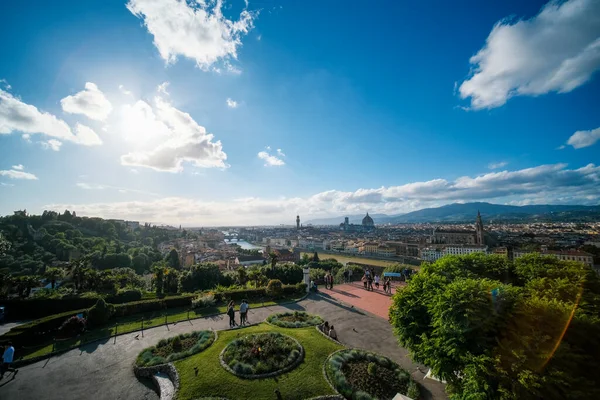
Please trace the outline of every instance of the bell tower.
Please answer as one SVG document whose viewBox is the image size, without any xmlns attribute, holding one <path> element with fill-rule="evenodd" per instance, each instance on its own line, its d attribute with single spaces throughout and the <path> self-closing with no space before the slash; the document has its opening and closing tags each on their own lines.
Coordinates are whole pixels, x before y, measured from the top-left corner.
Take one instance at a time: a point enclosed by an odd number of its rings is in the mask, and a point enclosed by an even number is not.
<svg viewBox="0 0 600 400">
<path fill-rule="evenodd" d="M 475 228 L 476 230 L 476 244 L 479 245 L 484 245 L 484 230 L 482 221 L 481 216 L 479 210 L 478 211 Z"/>
<path fill-rule="evenodd" d="M 300 229 L 300 219 L 299 215 L 297 215 L 296 220 L 296 228 L 299 229 Z"/>
</svg>

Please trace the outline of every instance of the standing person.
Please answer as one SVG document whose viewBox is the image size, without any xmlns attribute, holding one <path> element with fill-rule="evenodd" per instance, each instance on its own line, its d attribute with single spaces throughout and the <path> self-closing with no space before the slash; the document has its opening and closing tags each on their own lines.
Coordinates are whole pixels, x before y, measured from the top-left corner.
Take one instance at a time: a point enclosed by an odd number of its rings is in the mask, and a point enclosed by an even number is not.
<svg viewBox="0 0 600 400">
<path fill-rule="evenodd" d="M 368 289 L 367 276 L 365 275 L 367 274 L 363 275 L 362 279 L 364 287 L 364 289 Z"/>
<path fill-rule="evenodd" d="M 334 280 L 334 276 L 331 272 L 330 275 L 330 281 L 329 279 L 330 290 L 334 289 L 333 288 Z"/>
<path fill-rule="evenodd" d="M 246 299 L 243 299 L 241 304 L 240 307 L 240 325 L 244 325 L 245 326 L 247 322 L 247 313 L 249 308 L 249 304 L 248 304 Z"/>
<path fill-rule="evenodd" d="M 352 278 L 353 272 L 351 267 L 349 267 L 348 270 L 348 281 L 351 282 L 352 282 Z"/>
<path fill-rule="evenodd" d="M 13 379 L 19 371 L 9 366 L 13 363 L 15 348 L 12 346 L 12 342 L 8 342 L 7 346 L 4 352 L 2 357 L 3 359 L 2 364 L 0 367 L 1 371 L 0 372 L 0 379 L 2 379 L 5 373 L 9 370 L 13 372 Z"/>
<path fill-rule="evenodd" d="M 375 283 L 375 286 L 377 290 L 379 289 L 380 277 L 376 274 L 374 279 Z"/>
<path fill-rule="evenodd" d="M 333 325 L 331 325 L 330 328 L 329 333 L 329 337 L 335 340 L 339 340 L 337 338 L 337 334 L 335 330 Z"/>
<path fill-rule="evenodd" d="M 367 276 L 367 280 L 368 286 L 367 284 L 367 289 L 373 291 L 373 280 L 372 275 L 368 275 L 370 276 Z"/>
<path fill-rule="evenodd" d="M 348 271 L 346 268 L 343 273 L 344 281 L 344 283 L 348 283 Z"/>
<path fill-rule="evenodd" d="M 232 299 L 228 305 L 227 314 L 228 315 L 230 320 L 229 323 L 231 329 L 237 325 L 235 321 L 235 311 L 234 306 L 235 308 L 235 303 Z"/>
<path fill-rule="evenodd" d="M 391 294 L 391 278 L 389 277 L 386 278 L 387 288 L 387 293 Z"/>
</svg>

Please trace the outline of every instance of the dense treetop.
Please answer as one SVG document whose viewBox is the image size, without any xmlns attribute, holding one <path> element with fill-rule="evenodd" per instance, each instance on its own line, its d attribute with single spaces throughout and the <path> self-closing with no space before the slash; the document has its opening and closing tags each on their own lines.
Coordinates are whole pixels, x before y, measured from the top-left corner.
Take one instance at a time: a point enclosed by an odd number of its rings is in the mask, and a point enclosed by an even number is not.
<svg viewBox="0 0 600 400">
<path fill-rule="evenodd" d="M 410 349 L 414 359 L 431 367 L 434 374 L 448 381 L 452 399 L 581 399 L 600 398 L 600 388 L 597 381 L 600 363 L 600 280 L 592 269 L 579 263 L 563 261 L 547 256 L 529 255 L 512 262 L 502 256 L 469 255 L 445 257 L 432 264 L 425 263 L 404 289 L 394 296 L 390 317 L 400 343 Z"/>
</svg>

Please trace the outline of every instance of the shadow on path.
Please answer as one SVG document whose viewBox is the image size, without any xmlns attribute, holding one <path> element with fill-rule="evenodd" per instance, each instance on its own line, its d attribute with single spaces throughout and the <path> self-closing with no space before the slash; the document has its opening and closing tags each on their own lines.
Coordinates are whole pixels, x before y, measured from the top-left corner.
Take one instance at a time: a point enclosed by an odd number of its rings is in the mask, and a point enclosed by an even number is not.
<svg viewBox="0 0 600 400">
<path fill-rule="evenodd" d="M 316 301 L 321 300 L 322 300 L 341 308 L 347 311 L 359 314 L 360 315 L 364 315 L 366 314 L 357 309 L 352 306 L 349 307 L 341 303 L 327 294 L 322 292 L 319 292 L 315 295 L 311 296 L 311 299 Z"/>
<path fill-rule="evenodd" d="M 288 309 L 296 311 L 304 311 L 305 309 L 306 308 L 297 303 L 288 303 L 286 304 L 282 304 L 280 305 Z"/>
<path fill-rule="evenodd" d="M 110 337 L 106 337 L 102 339 L 99 339 L 91 343 L 80 346 L 78 348 L 80 351 L 80 355 L 84 353 L 84 352 L 89 354 L 95 352 L 101 344 L 102 345 L 108 343 L 108 341 L 112 338 Z"/>
</svg>

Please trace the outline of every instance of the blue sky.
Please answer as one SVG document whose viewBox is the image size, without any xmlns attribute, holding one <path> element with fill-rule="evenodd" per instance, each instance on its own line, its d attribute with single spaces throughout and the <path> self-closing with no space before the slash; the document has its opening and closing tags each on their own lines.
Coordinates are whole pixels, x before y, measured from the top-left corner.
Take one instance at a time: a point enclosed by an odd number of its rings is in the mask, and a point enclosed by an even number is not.
<svg viewBox="0 0 600 400">
<path fill-rule="evenodd" d="M 515 204 L 555 203 L 598 204 L 600 193 L 600 78 L 600 3 L 592 0 L 572 0 L 560 3 L 509 1 L 352 2 L 242 1 L 183 3 L 177 0 L 83 1 L 6 1 L 1 3 L 0 49 L 0 214 L 23 208 L 38 213 L 46 209 L 74 209 L 78 214 L 187 225 L 292 223 L 297 213 L 307 218 L 371 212 L 398 213 L 460 201 L 485 201 Z"/>
</svg>

